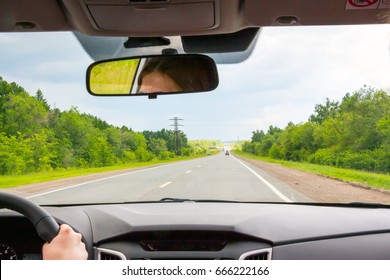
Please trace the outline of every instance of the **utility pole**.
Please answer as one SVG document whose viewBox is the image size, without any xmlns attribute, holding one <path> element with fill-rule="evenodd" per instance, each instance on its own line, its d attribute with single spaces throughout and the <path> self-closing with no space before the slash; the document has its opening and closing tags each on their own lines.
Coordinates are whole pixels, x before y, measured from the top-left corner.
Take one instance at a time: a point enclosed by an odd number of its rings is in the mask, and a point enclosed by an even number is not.
<svg viewBox="0 0 390 280">
<path fill-rule="evenodd" d="M 171 125 L 169 126 L 174 126 L 175 143 L 175 152 L 177 156 L 178 154 L 178 135 L 180 131 L 178 127 L 184 125 L 179 124 L 179 121 L 184 119 L 177 118 L 179 117 L 174 117 L 173 119 L 169 119 L 174 121 L 175 122 Z"/>
</svg>

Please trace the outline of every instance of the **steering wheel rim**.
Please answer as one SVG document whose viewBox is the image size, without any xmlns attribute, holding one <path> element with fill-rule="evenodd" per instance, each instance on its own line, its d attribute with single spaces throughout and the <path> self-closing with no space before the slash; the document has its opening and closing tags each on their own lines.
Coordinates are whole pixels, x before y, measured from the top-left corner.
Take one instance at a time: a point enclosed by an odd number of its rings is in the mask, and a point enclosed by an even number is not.
<svg viewBox="0 0 390 280">
<path fill-rule="evenodd" d="M 27 199 L 10 193 L 0 192 L 0 208 L 6 208 L 17 212 L 23 215 L 31 221 L 34 225 L 39 236 L 44 240 L 50 243 L 54 237 L 58 234 L 59 230 L 59 226 L 55 219 L 45 210 L 38 205 L 31 201 Z"/>
</svg>

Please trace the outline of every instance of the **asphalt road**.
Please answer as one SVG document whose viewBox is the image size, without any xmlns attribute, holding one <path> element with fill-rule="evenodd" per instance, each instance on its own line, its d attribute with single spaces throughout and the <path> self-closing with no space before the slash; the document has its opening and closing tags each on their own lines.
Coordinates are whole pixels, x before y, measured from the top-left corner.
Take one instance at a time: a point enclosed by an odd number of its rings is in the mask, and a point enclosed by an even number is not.
<svg viewBox="0 0 390 280">
<path fill-rule="evenodd" d="M 260 169 L 238 159 L 233 156 L 220 153 L 218 155 L 149 168 L 87 182 L 62 187 L 31 194 L 28 198 L 41 205 L 56 204 L 75 204 L 141 201 L 154 201 L 166 198 L 199 199 L 206 200 L 227 200 L 255 202 L 280 202 L 309 201 L 309 199 L 282 182 L 270 176 Z"/>
</svg>

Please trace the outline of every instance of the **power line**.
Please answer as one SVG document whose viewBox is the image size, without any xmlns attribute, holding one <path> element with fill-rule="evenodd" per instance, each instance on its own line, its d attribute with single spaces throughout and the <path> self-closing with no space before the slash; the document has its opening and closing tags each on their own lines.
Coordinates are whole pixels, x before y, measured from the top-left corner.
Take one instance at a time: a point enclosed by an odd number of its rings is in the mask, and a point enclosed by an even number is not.
<svg viewBox="0 0 390 280">
<path fill-rule="evenodd" d="M 174 119 L 169 119 L 174 121 L 175 122 L 171 125 L 169 126 L 174 126 L 174 130 L 175 132 L 179 132 L 179 131 L 178 127 L 180 126 L 184 126 L 178 123 L 180 122 L 178 121 L 182 120 L 184 120 L 177 117 L 172 118 Z"/>
<path fill-rule="evenodd" d="M 180 124 L 179 125 L 179 121 L 184 119 L 177 118 L 179 117 L 174 117 L 173 119 L 169 119 L 175 122 L 171 125 L 169 126 L 174 126 L 175 143 L 175 152 L 177 156 L 178 154 L 178 135 L 180 131 L 179 128 L 179 126 L 184 126 Z"/>
</svg>

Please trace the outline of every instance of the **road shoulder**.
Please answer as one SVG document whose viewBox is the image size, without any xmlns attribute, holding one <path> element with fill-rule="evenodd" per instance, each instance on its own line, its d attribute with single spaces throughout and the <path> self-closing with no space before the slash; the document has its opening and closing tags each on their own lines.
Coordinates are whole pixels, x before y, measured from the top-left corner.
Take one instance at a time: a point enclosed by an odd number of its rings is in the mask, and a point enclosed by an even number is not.
<svg viewBox="0 0 390 280">
<path fill-rule="evenodd" d="M 269 163 L 257 160 L 246 158 L 235 154 L 234 156 L 259 168 L 290 186 L 311 199 L 318 202 L 346 203 L 355 202 L 380 203 L 390 204 L 390 192 L 378 189 L 373 189 L 336 179 L 330 178 L 320 175 L 298 170 L 273 163 Z"/>
</svg>

